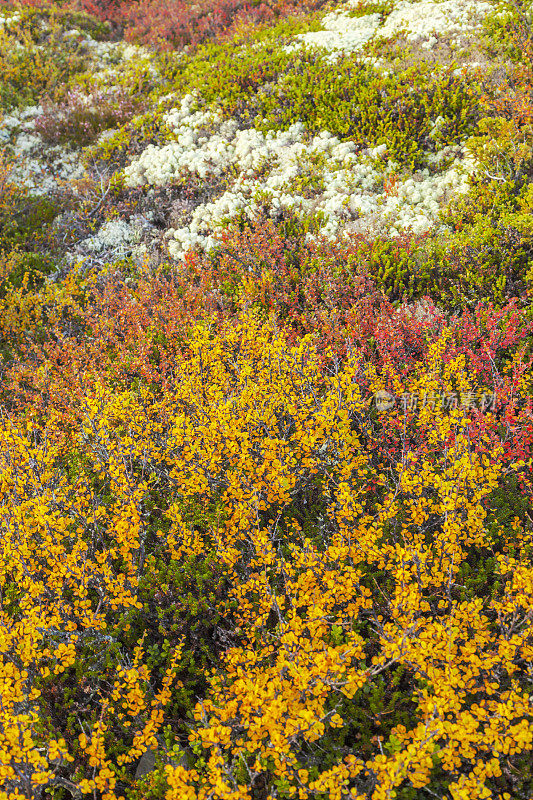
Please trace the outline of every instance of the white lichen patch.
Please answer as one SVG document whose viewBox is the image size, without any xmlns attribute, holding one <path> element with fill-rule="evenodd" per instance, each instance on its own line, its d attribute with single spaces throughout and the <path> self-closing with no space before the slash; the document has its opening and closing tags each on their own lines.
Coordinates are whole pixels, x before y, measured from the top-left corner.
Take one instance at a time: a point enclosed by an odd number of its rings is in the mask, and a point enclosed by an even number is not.
<svg viewBox="0 0 533 800">
<path fill-rule="evenodd" d="M 150 257 L 148 244 L 159 238 L 148 217 L 138 214 L 130 216 L 129 222 L 121 218 L 112 218 L 103 223 L 95 235 L 86 238 L 78 242 L 75 247 L 75 252 L 71 256 L 74 261 L 82 260 L 86 263 L 112 263 L 131 256 L 139 263 Z"/>
<path fill-rule="evenodd" d="M 9 13 L 5 11 L 0 11 L 0 27 L 8 29 L 11 25 L 15 26 L 20 22 L 21 18 L 21 14 L 17 12 L 13 13 Z"/>
<path fill-rule="evenodd" d="M 420 235 L 435 226 L 441 206 L 453 193 L 466 193 L 475 165 L 462 148 L 450 147 L 426 155 L 427 167 L 413 177 L 396 182 L 392 193 L 387 180 L 400 166 L 386 156 L 386 144 L 359 153 L 354 142 L 342 142 L 326 130 L 315 136 L 308 136 L 302 123 L 293 124 L 287 131 L 272 131 L 265 134 L 255 129 L 239 130 L 236 121 L 222 121 L 217 111 L 200 111 L 194 98 L 189 94 L 165 119 L 175 130 L 176 141 L 159 147 L 151 145 L 124 170 L 126 183 L 130 187 L 146 185 L 157 187 L 189 180 L 223 175 L 230 185 L 223 193 L 209 201 L 197 205 L 186 225 L 166 231 L 169 252 L 175 259 L 182 259 L 187 251 L 196 247 L 208 250 L 215 246 L 215 229 L 240 214 L 252 218 L 265 203 L 273 210 L 290 209 L 302 218 L 320 215 L 323 235 L 333 237 L 344 231 L 372 232 L 387 229 L 394 236 L 406 229 Z M 433 123 L 431 135 L 436 137 L 443 121 L 439 117 Z M 451 164 L 444 170 L 439 165 L 451 160 Z M 215 131 L 205 136 L 206 125 Z"/>
<path fill-rule="evenodd" d="M 219 174 L 232 163 L 232 141 L 238 127 L 232 121 L 224 123 L 220 113 L 197 110 L 195 97 L 189 94 L 182 100 L 180 108 L 172 110 L 162 118 L 175 133 L 176 140 L 163 146 L 149 145 L 137 159 L 133 160 L 124 172 L 126 185 L 130 187 L 143 185 L 162 186 L 189 173 L 194 173 L 203 178 L 210 174 Z M 218 123 L 218 133 L 209 137 L 201 135 L 202 129 Z"/>
<path fill-rule="evenodd" d="M 119 254 L 125 254 L 129 248 L 134 238 L 134 229 L 125 220 L 119 219 L 114 219 L 108 221 L 101 226 L 98 232 L 95 236 L 85 239 L 82 243 L 87 250 L 98 253 L 104 250 L 111 250 Z"/>
<path fill-rule="evenodd" d="M 404 33 L 408 41 L 427 49 L 436 44 L 440 37 L 454 35 L 453 43 L 459 43 L 459 35 L 473 32 L 483 15 L 493 11 L 493 4 L 482 0 L 426 0 L 411 2 L 407 0 L 400 0 L 381 25 L 379 14 L 370 14 L 357 17 L 349 16 L 350 7 L 357 6 L 358 2 L 349 3 L 344 9 L 326 14 L 322 21 L 323 30 L 295 35 L 293 42 L 285 48 L 290 52 L 303 45 L 320 47 L 330 51 L 348 53 L 360 51 L 369 41 L 376 37 L 391 39 L 399 33 Z"/>
<path fill-rule="evenodd" d="M 286 52 L 292 52 L 303 44 L 310 46 L 316 46 L 332 51 L 341 51 L 347 53 L 359 51 L 373 38 L 379 27 L 380 21 L 380 14 L 371 14 L 358 17 L 350 17 L 345 13 L 333 12 L 326 15 L 322 21 L 323 30 L 297 34 L 294 42 L 285 47 Z"/>
<path fill-rule="evenodd" d="M 266 200 L 273 209 L 290 209 L 302 218 L 322 214 L 321 233 L 332 238 L 344 232 L 364 232 L 371 236 L 379 232 L 387 232 L 394 237 L 407 230 L 419 235 L 435 227 L 442 204 L 453 194 L 465 193 L 469 187 L 469 175 L 475 167 L 462 152 L 448 169 L 437 175 L 430 175 L 427 168 L 417 175 L 417 180 L 410 178 L 397 184 L 394 195 L 383 190 L 384 179 L 397 166 L 390 160 L 380 167 L 371 166 L 375 149 L 359 155 L 349 154 L 343 160 L 345 166 L 340 166 L 338 156 L 345 143 L 340 143 L 336 138 L 315 137 L 305 149 L 306 155 L 319 152 L 327 153 L 329 165 L 322 175 L 323 189 L 311 198 L 290 190 L 291 179 L 298 174 L 298 157 L 302 155 L 300 148 L 284 153 L 268 177 L 262 181 L 241 175 L 232 187 L 212 202 L 197 206 L 188 225 L 178 229 L 171 229 L 167 232 L 169 251 L 174 258 L 182 259 L 186 251 L 198 246 L 208 251 L 216 244 L 215 229 L 240 212 L 251 218 Z"/>
<path fill-rule="evenodd" d="M 67 183 L 81 178 L 85 172 L 79 154 L 60 146 L 48 146 L 35 130 L 35 121 L 43 112 L 42 106 L 28 106 L 20 110 L 14 110 L 9 114 L 0 119 L 0 144 L 4 147 L 12 166 L 10 175 L 12 180 L 28 189 L 33 195 L 43 195 L 53 192 Z"/>
<path fill-rule="evenodd" d="M 323 234 L 331 238 L 351 232 L 397 236 L 404 230 L 419 234 L 438 228 L 440 210 L 454 194 L 467 192 L 476 166 L 462 145 L 447 146 L 441 131 L 445 118 L 432 119 L 429 136 L 433 141 L 418 172 L 410 176 L 389 156 L 385 143 L 363 150 L 351 141 L 343 142 L 325 130 L 314 136 L 298 121 L 287 130 L 264 132 L 225 117 L 217 107 L 202 107 L 195 93 L 181 99 L 171 91 L 154 101 L 163 130 L 159 139 L 131 158 L 122 172 L 126 189 L 140 189 L 144 217 L 167 194 L 167 207 L 141 242 L 133 223 L 114 218 L 102 224 L 108 210 L 91 220 L 91 226 L 80 233 L 77 249 L 82 256 L 100 261 L 117 259 L 164 238 L 171 256 L 179 261 L 192 248 L 210 250 L 216 243 L 216 232 L 229 221 L 243 216 L 251 219 L 260 211 L 267 210 L 275 216 L 289 210 L 302 220 L 313 219 Z M 367 44 L 383 36 L 383 42 L 401 33 L 408 42 L 430 49 L 440 36 L 452 43 L 473 31 L 481 16 L 494 9 L 487 0 L 397 0 L 389 13 L 371 13 L 355 16 L 349 12 L 361 13 L 361 0 L 353 0 L 323 16 L 322 30 L 298 34 L 287 47 L 291 51 L 304 45 L 324 48 L 333 66 L 341 54 L 364 50 Z M 70 184 L 75 195 L 77 181 L 86 174 L 79 149 L 48 145 L 36 131 L 35 120 L 44 110 L 37 105 L 0 117 L 0 145 L 13 157 L 13 177 L 35 194 L 51 193 Z M 86 33 L 75 29 L 63 33 L 66 41 L 76 38 L 87 47 L 94 86 L 126 89 L 134 83 L 127 78 L 140 69 L 151 85 L 158 87 L 157 61 L 147 49 L 122 42 L 97 42 Z M 179 215 L 167 210 L 192 186 L 194 200 L 186 199 Z M 117 133 L 114 128 L 100 134 L 100 144 Z M 382 61 L 363 53 L 361 57 L 379 66 Z M 473 61 L 456 71 L 476 67 Z"/>
<path fill-rule="evenodd" d="M 94 40 L 89 34 L 85 33 L 82 40 L 83 45 L 87 48 L 91 60 L 90 70 L 92 77 L 92 88 L 103 87 L 110 87 L 120 84 L 121 79 L 130 74 L 143 69 L 155 79 L 159 76 L 159 71 L 154 61 L 153 55 L 147 48 L 123 42 L 111 42 Z"/>
<path fill-rule="evenodd" d="M 42 195 L 57 191 L 66 185 L 83 177 L 85 172 L 79 149 L 50 144 L 43 140 L 36 129 L 36 119 L 45 113 L 42 105 L 32 105 L 19 109 L 14 109 L 0 116 L 0 148 L 5 148 L 8 159 L 12 163 L 11 178 L 35 195 Z M 107 83 L 113 85 L 112 77 L 122 70 L 136 69 L 142 63 L 149 66 L 154 75 L 158 75 L 151 53 L 145 48 L 121 42 L 96 41 L 87 32 L 72 28 L 63 32 L 63 39 L 67 42 L 74 39 L 86 47 L 89 54 L 90 69 L 94 76 L 93 86 Z M 86 95 L 79 90 L 76 94 L 78 103 L 85 103 L 87 110 L 94 110 L 92 95 Z M 20 15 L 0 16 L 0 25 L 6 26 L 20 22 Z M 63 116 L 59 111 L 57 116 L 60 120 Z"/>
<path fill-rule="evenodd" d="M 480 0 L 451 0 L 412 2 L 408 0 L 400 0 L 377 32 L 378 35 L 388 39 L 400 31 L 404 31 L 408 41 L 420 44 L 424 47 L 429 48 L 438 41 L 438 37 L 454 34 L 456 36 L 469 33 L 478 25 L 480 18 L 493 10 L 493 4 Z M 460 43 L 457 38 L 454 43 Z"/>
</svg>

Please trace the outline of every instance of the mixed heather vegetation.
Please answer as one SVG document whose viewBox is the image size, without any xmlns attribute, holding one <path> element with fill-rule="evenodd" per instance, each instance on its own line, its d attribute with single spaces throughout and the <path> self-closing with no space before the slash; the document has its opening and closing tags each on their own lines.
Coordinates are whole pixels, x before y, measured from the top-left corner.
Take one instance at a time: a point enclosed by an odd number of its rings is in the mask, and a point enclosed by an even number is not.
<svg viewBox="0 0 533 800">
<path fill-rule="evenodd" d="M 296 3 L 283 0 L 80 0 L 76 2 L 0 3 L 0 800 L 274 800 L 431 800 L 533 800 L 533 337 L 533 44 L 530 4 L 522 0 L 362 0 Z"/>
</svg>

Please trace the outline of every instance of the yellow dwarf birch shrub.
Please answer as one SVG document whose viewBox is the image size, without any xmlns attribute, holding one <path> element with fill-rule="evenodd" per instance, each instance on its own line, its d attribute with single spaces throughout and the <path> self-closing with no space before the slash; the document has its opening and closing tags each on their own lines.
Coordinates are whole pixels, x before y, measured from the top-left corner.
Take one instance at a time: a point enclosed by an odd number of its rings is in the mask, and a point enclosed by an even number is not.
<svg viewBox="0 0 533 800">
<path fill-rule="evenodd" d="M 58 758 L 73 761 L 63 740 L 50 738 L 38 704 L 44 688 L 75 664 L 78 648 L 87 640 L 99 643 L 112 639 L 106 632 L 108 613 L 136 607 L 136 566 L 131 563 L 139 524 L 135 503 L 136 495 L 124 481 L 119 464 L 114 469 L 115 498 L 107 510 L 82 478 L 71 483 L 59 467 L 61 446 L 49 444 L 46 428 L 3 421 L 1 436 L 0 589 L 4 603 L 0 623 L 2 700 L 0 724 L 1 776 L 8 791 L 0 794 L 4 798 L 31 796 L 35 785 L 53 785 L 56 779 L 53 764 Z M 149 745 L 162 722 L 161 709 L 169 700 L 169 685 L 175 670 L 171 664 L 161 690 L 150 700 L 149 673 L 141 662 L 142 648 L 138 649 L 131 669 L 118 668 L 110 698 L 102 698 L 101 716 L 89 736 L 83 733 L 78 746 L 88 755 L 88 765 L 98 769 L 93 780 L 79 785 L 82 790 L 96 788 L 110 798 L 117 780 L 105 752 L 103 737 L 107 715 L 127 726 L 140 719 L 145 720 L 133 741 L 133 749 L 123 761 L 138 758 Z M 99 536 L 98 529 L 107 531 L 107 537 Z"/>
<path fill-rule="evenodd" d="M 349 416 L 364 406 L 354 379 L 360 367 L 355 358 L 329 379 L 318 369 L 311 339 L 289 350 L 280 333 L 251 316 L 215 335 L 202 326 L 195 331 L 187 373 L 178 384 L 177 396 L 189 412 L 176 418 L 170 438 L 174 476 L 183 493 L 208 498 L 221 492 L 229 515 L 225 524 L 208 538 L 234 573 L 235 619 L 243 643 L 225 652 L 223 673 L 211 677 L 211 693 L 196 708 L 197 729 L 190 743 L 206 751 L 204 770 L 167 767 L 168 797 L 250 797 L 250 788 L 266 776 L 285 795 L 306 797 L 340 789 L 325 776 L 344 774 L 352 786 L 369 780 L 376 786 L 373 797 L 388 797 L 408 778 L 413 788 L 428 785 L 436 761 L 453 776 L 467 760 L 480 764 L 475 782 L 464 784 L 486 797 L 485 781 L 499 772 L 494 762 L 485 763 L 490 736 L 502 737 L 494 696 L 501 664 L 498 652 L 506 634 L 491 621 L 491 606 L 479 598 L 459 602 L 454 582 L 472 547 L 485 547 L 483 498 L 496 486 L 500 471 L 498 448 L 483 457 L 474 451 L 465 430 L 465 410 L 422 409 L 413 424 L 430 430 L 433 458 L 407 452 L 395 476 L 379 476 L 386 491 L 374 514 L 365 513 L 362 486 L 369 457 L 351 428 Z M 398 663 L 411 673 L 419 723 L 410 730 L 393 730 L 388 744 L 394 751 L 360 763 L 343 762 L 311 780 L 302 757 L 332 729 L 343 726 L 342 697 L 353 698 L 368 681 Z M 331 521 L 320 539 L 309 540 L 295 524 L 280 526 L 280 521 L 298 489 L 296 465 L 305 463 L 307 474 L 328 476 L 322 497 Z M 371 659 L 353 624 L 370 619 L 379 647 Z M 170 533 L 175 554 L 183 554 L 187 542 L 180 519 Z M 417 392 L 437 379 L 429 373 L 404 388 Z M 388 576 L 376 597 L 372 574 Z M 512 701 L 524 716 L 526 695 Z M 530 625 L 525 625 L 521 644 L 530 641 Z M 297 454 L 290 476 L 283 468 Z M 452 791 L 460 798 L 464 780 Z M 472 695 L 480 699 L 474 708 L 469 703 Z M 473 390 L 463 376 L 461 388 Z M 518 748 L 529 747 L 527 734 Z"/>
<path fill-rule="evenodd" d="M 425 787 L 438 787 L 448 797 L 493 797 L 504 759 L 525 757 L 532 750 L 527 674 L 533 669 L 530 609 L 533 574 L 525 529 L 516 521 L 514 553 L 487 527 L 485 502 L 502 477 L 501 446 L 480 429 L 474 444 L 469 433 L 469 410 L 429 404 L 410 411 L 402 425 L 400 457 L 392 464 L 372 446 L 377 431 L 388 419 L 371 402 L 375 392 L 394 388 L 396 393 L 479 392 L 460 358 L 441 360 L 451 333 L 445 325 L 431 346 L 425 366 L 404 375 L 364 364 L 356 351 L 340 362 L 331 353 L 328 369 L 312 335 L 291 346 L 275 319 L 245 310 L 232 320 L 195 322 L 165 393 L 153 393 L 145 383 L 126 390 L 87 370 L 76 413 L 80 425 L 62 429 L 60 414 L 30 423 L 14 418 L 2 421 L 0 491 L 3 678 L 10 704 L 2 720 L 5 798 L 29 797 L 31 785 L 60 786 L 57 753 L 71 766 L 68 781 L 78 791 L 108 800 L 124 796 L 124 785 L 137 796 L 211 798 L 299 797 L 409 797 Z M 179 695 L 184 649 L 178 644 L 157 660 L 143 640 L 126 653 L 128 620 L 148 620 L 138 589 L 146 576 L 148 547 L 179 570 L 213 553 L 226 578 L 224 594 L 214 595 L 213 604 L 225 620 L 227 639 L 179 740 L 173 739 L 165 709 Z M 84 642 L 94 642 L 109 664 L 98 684 L 91 708 L 68 741 L 38 715 L 55 683 L 83 657 Z M 163 729 L 168 740 L 151 775 L 138 784 L 132 774 L 136 760 L 149 748 L 159 747 Z M 403 700 L 394 700 L 391 722 L 377 698 L 400 683 Z M 211 512 L 200 525 L 189 513 L 196 504 Z M 150 496 L 158 499 L 157 523 L 148 525 Z M 179 594 L 175 599 L 175 623 L 187 605 Z M 468 580 L 469 570 L 480 568 L 486 559 L 478 584 Z M 160 586 L 158 598 L 169 596 L 170 586 Z M 170 755 L 187 750 L 186 763 Z"/>
<path fill-rule="evenodd" d="M 235 38 L 161 56 L 120 43 L 120 9 L 92 8 L 113 15 L 113 29 L 70 11 L 14 9 L 0 24 L 0 105 L 5 109 L 0 181 L 0 800 L 419 800 L 533 800 L 533 698 L 532 422 L 530 290 L 531 124 L 527 37 L 508 54 L 524 63 L 507 87 L 503 60 L 467 76 L 479 43 L 463 54 L 459 31 L 430 44 L 400 34 L 400 52 L 381 39 L 360 52 L 285 51 L 301 31 L 318 32 L 324 14 L 343 26 L 333 4 L 318 15 L 254 29 L 244 21 Z M 364 240 L 374 196 L 434 213 L 456 186 L 466 191 L 441 211 L 449 231 Z M 261 193 L 234 204 L 233 180 L 261 141 L 279 162 L 279 183 L 306 202 L 305 220 Z M 169 231 L 204 223 L 196 213 L 226 197 L 232 222 L 210 255 L 188 252 L 179 266 L 168 264 Z M 308 241 L 325 220 L 307 204 L 327 192 L 334 216 L 353 231 L 345 242 Z M 271 144 L 296 122 L 299 138 L 321 133 L 314 155 L 288 159 Z M 477 158 L 469 185 L 457 176 L 438 185 L 432 180 L 455 159 L 455 144 Z M 326 127 L 357 157 L 330 183 Z M 384 20 L 400 9 L 379 1 L 353 8 L 346 29 L 364 28 L 371 13 Z M 124 177 L 146 152 L 160 169 L 150 187 L 131 184 Z M 518 8 L 489 18 L 489 27 L 506 49 Z M 27 165 L 43 172 L 45 196 L 13 182 Z M 244 183 L 276 179 L 274 164 L 251 161 Z M 118 106 L 96 142 L 101 97 Z M 235 158 L 236 125 L 249 152 Z M 429 170 L 413 176 L 408 203 L 406 178 L 414 164 Z M 499 401 L 480 410 L 478 399 L 498 392 Z M 207 19 L 201 6 L 190 5 L 191 22 Z M 273 130 L 269 145 L 249 129 Z M 217 107 L 234 120 L 203 114 Z M 145 113 L 127 123 L 137 103 Z"/>
</svg>

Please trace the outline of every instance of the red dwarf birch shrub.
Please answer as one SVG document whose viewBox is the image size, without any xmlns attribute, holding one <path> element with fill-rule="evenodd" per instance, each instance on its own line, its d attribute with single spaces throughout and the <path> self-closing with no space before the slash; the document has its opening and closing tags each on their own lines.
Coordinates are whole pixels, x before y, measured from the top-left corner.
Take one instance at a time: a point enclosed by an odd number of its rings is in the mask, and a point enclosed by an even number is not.
<svg viewBox="0 0 533 800">
<path fill-rule="evenodd" d="M 124 25 L 125 35 L 129 40 L 166 49 L 198 44 L 204 41 L 232 35 L 233 31 L 241 25 L 260 25 L 287 15 L 313 10 L 324 5 L 324 0 L 307 0 L 303 3 L 297 3 L 287 0 L 202 0 L 195 2 L 190 0 L 137 0 L 137 2 L 121 2 L 116 7 L 110 6 L 111 17 Z M 110 12 L 104 11 L 104 15 Z"/>
<path fill-rule="evenodd" d="M 325 5 L 325 0 L 307 0 L 298 4 L 292 0 L 205 0 L 132 0 L 68 0 L 59 4 L 46 0 L 19 0 L 20 5 L 35 8 L 47 8 L 58 5 L 65 9 L 83 11 L 102 22 L 110 22 L 117 33 L 121 32 L 128 41 L 164 49 L 180 49 L 198 44 L 207 40 L 231 36 L 240 25 L 250 26 L 259 25 L 287 16 L 315 10 Z"/>
<path fill-rule="evenodd" d="M 363 238 L 355 236 L 331 241 L 321 238 L 309 242 L 303 234 L 286 235 L 272 221 L 258 219 L 254 224 L 244 226 L 243 230 L 222 232 L 219 246 L 213 255 L 206 257 L 191 256 L 190 261 L 193 269 L 207 281 L 223 307 L 234 309 L 251 305 L 268 312 L 273 311 L 288 328 L 291 339 L 311 332 L 318 337 L 319 347 L 344 353 L 347 341 L 354 342 L 370 356 L 372 337 L 379 319 L 391 315 L 393 308 L 387 297 L 377 289 L 366 264 Z"/>
</svg>

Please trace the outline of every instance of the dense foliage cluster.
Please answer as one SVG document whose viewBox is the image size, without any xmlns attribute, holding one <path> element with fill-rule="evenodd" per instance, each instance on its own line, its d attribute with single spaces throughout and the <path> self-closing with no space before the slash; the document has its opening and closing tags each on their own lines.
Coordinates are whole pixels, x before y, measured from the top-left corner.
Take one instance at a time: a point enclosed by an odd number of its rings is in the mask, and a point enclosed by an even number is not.
<svg viewBox="0 0 533 800">
<path fill-rule="evenodd" d="M 471 16 L 471 1 L 443 0 L 428 28 L 429 1 L 337 3 L 227 0 L 49 3 L 31 1 L 0 10 L 0 800 L 275 800 L 533 800 L 533 316 L 533 43 L 530 5 L 523 0 L 480 5 L 483 21 Z"/>
</svg>

